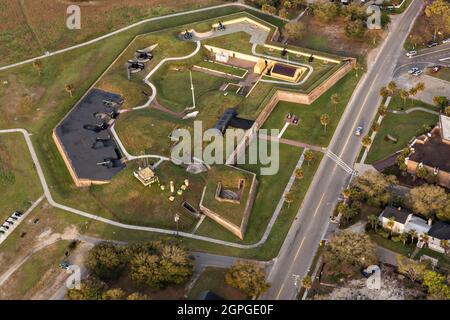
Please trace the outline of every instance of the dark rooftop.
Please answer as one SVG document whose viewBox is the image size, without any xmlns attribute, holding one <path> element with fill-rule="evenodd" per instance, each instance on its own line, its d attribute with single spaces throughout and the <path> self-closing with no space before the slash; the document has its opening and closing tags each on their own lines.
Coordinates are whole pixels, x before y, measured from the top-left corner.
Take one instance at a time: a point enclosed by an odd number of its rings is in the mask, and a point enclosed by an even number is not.
<svg viewBox="0 0 450 320">
<path fill-rule="evenodd" d="M 418 163 L 423 163 L 423 164 L 434 168 L 438 168 L 443 171 L 450 172 L 450 145 L 442 142 L 441 134 L 435 133 L 423 144 L 419 143 L 415 143 L 413 147 L 416 150 L 408 157 L 412 160 Z"/>
<path fill-rule="evenodd" d="M 272 69 L 272 73 L 274 73 L 282 75 L 289 77 L 294 77 L 297 70 L 297 68 L 290 66 L 282 64 L 278 64 L 277 62 Z"/>
<path fill-rule="evenodd" d="M 428 233 L 431 236 L 438 239 L 444 240 L 450 240 L 450 224 L 438 221 L 434 221 Z"/>
<path fill-rule="evenodd" d="M 381 215 L 381 216 L 390 219 L 392 216 L 396 222 L 404 224 L 406 221 L 408 217 L 411 212 L 405 209 L 401 208 L 400 209 L 395 207 L 389 206 L 384 209 Z"/>
<path fill-rule="evenodd" d="M 110 106 L 105 106 L 104 100 L 114 101 L 119 104 L 122 102 L 122 98 L 118 95 L 97 89 L 92 89 L 71 111 L 56 128 L 55 132 L 63 147 L 67 155 L 78 178 L 85 179 L 103 181 L 109 181 L 116 174 L 126 166 L 120 162 L 121 156 L 116 143 L 109 131 L 109 126 L 104 122 L 110 119 L 106 114 L 110 114 L 115 110 Z M 105 162 L 109 162 L 110 166 L 99 164 Z"/>
</svg>

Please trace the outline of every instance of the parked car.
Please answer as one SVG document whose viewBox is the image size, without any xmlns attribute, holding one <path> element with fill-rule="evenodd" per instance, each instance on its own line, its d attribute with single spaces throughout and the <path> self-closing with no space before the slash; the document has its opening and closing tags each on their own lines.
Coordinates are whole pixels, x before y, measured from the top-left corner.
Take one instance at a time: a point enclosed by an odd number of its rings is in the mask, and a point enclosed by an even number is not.
<svg viewBox="0 0 450 320">
<path fill-rule="evenodd" d="M 442 67 L 440 66 L 434 66 L 432 67 L 431 68 L 432 72 L 435 73 L 442 69 Z"/>
<path fill-rule="evenodd" d="M 408 51 L 406 54 L 406 56 L 410 58 L 416 55 L 417 55 L 417 51 L 413 50 L 412 51 Z"/>
<path fill-rule="evenodd" d="M 363 127 L 362 126 L 358 126 L 356 129 L 355 134 L 357 136 L 361 136 L 363 131 Z"/>
<path fill-rule="evenodd" d="M 447 38 L 443 40 L 442 43 L 443 44 L 450 43 L 450 38 Z"/>
<path fill-rule="evenodd" d="M 62 261 L 59 266 L 61 266 L 59 267 L 65 270 L 70 269 L 68 268 L 72 265 L 70 263 L 66 261 Z"/>
<path fill-rule="evenodd" d="M 419 68 L 417 67 L 412 67 L 409 71 L 408 69 L 408 74 L 412 74 L 419 70 Z"/>
<path fill-rule="evenodd" d="M 418 76 L 419 76 L 424 72 L 421 70 L 417 70 L 417 71 L 412 74 L 412 75 L 417 77 Z"/>
<path fill-rule="evenodd" d="M 430 48 L 437 46 L 439 43 L 435 41 L 430 41 L 429 43 L 428 41 L 427 47 Z"/>
</svg>

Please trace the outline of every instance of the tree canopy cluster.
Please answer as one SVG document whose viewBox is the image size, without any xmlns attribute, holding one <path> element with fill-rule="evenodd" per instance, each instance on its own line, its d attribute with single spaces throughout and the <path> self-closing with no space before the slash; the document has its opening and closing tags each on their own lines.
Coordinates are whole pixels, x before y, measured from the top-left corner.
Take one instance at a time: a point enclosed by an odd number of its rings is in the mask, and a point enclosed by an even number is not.
<svg viewBox="0 0 450 320">
<path fill-rule="evenodd" d="M 253 263 L 246 262 L 242 262 L 238 261 L 227 273 L 225 279 L 225 283 L 240 290 L 244 293 L 250 298 L 257 297 L 267 290 L 269 286 L 265 279 L 265 274 L 263 269 L 259 266 Z"/>
<path fill-rule="evenodd" d="M 173 284 L 177 285 L 185 283 L 190 279 L 194 271 L 194 264 L 192 259 L 189 255 L 188 251 L 168 241 L 156 241 L 145 244 L 138 244 L 126 246 L 121 246 L 106 242 L 96 245 L 89 253 L 86 265 L 90 272 L 91 276 L 82 283 L 80 290 L 74 289 L 69 291 L 68 296 L 71 299 L 84 299 L 88 300 L 109 299 L 144 299 L 148 297 L 137 292 L 128 295 L 120 288 L 109 288 L 108 284 L 124 276 L 128 277 L 136 285 L 143 288 L 147 287 L 159 289 Z"/>
</svg>

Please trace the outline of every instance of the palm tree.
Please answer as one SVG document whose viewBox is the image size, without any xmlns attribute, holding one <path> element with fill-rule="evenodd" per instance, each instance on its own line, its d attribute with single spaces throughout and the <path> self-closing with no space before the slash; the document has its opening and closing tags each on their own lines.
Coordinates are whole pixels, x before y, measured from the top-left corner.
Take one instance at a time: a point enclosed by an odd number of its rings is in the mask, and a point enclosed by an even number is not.
<svg viewBox="0 0 450 320">
<path fill-rule="evenodd" d="M 363 70 L 363 66 L 360 63 L 356 62 L 354 66 L 355 74 L 355 75 L 358 80 L 359 74 L 359 70 Z"/>
<path fill-rule="evenodd" d="M 306 289 L 310 289 L 312 286 L 312 280 L 310 276 L 307 275 L 302 278 L 301 283 L 302 287 Z"/>
<path fill-rule="evenodd" d="M 310 163 L 314 158 L 314 153 L 310 150 L 308 150 L 304 152 L 304 158 L 308 163 L 309 166 L 310 164 Z"/>
<path fill-rule="evenodd" d="M 416 87 L 414 87 L 409 90 L 409 95 L 413 97 L 415 97 L 418 93 L 418 91 Z"/>
<path fill-rule="evenodd" d="M 367 148 L 371 145 L 372 141 L 370 137 L 371 136 L 366 135 L 362 140 L 362 143 L 363 147 Z"/>
<path fill-rule="evenodd" d="M 304 177 L 304 170 L 301 168 L 296 168 L 294 174 L 296 179 L 302 180 Z"/>
<path fill-rule="evenodd" d="M 291 203 L 293 203 L 294 199 L 294 198 L 291 192 L 287 192 L 289 193 L 285 193 L 284 197 L 284 201 L 288 204 L 288 208 L 289 208 Z"/>
<path fill-rule="evenodd" d="M 324 126 L 324 130 L 326 133 L 326 128 L 330 121 L 330 118 L 328 114 L 323 114 L 320 116 L 320 120 L 321 124 Z"/>
<path fill-rule="evenodd" d="M 403 243 L 403 245 L 406 245 L 406 241 L 408 240 L 408 234 L 405 232 L 404 232 L 400 234 L 399 237 L 400 239 Z"/>
<path fill-rule="evenodd" d="M 372 229 L 376 231 L 378 226 L 378 221 L 379 221 L 377 216 L 373 214 L 372 214 L 368 216 L 368 221 L 371 226 Z"/>
<path fill-rule="evenodd" d="M 37 71 L 39 76 L 41 75 L 42 65 L 42 61 L 39 59 L 37 59 L 33 61 L 33 66 Z"/>
<path fill-rule="evenodd" d="M 351 190 L 348 188 L 347 188 L 343 190 L 342 193 L 343 197 L 346 199 L 348 199 L 349 198 L 351 194 Z"/>
<path fill-rule="evenodd" d="M 427 233 L 423 233 L 421 236 L 421 240 L 423 243 L 426 248 L 428 246 L 429 236 Z"/>
<path fill-rule="evenodd" d="M 384 116 L 386 115 L 387 111 L 388 110 L 386 106 L 382 104 L 383 105 L 380 105 L 378 110 L 378 114 L 383 117 Z"/>
<path fill-rule="evenodd" d="M 400 93 L 401 100 L 402 98 L 405 106 L 406 100 L 407 98 L 408 100 L 409 96 L 409 92 L 407 90 L 402 89 L 401 88 Z"/>
<path fill-rule="evenodd" d="M 378 132 L 380 128 L 380 124 L 376 122 L 374 122 L 372 126 L 372 131 L 374 132 Z"/>
<path fill-rule="evenodd" d="M 415 87 L 418 92 L 421 92 L 425 90 L 425 86 L 424 82 L 418 82 Z"/>
<path fill-rule="evenodd" d="M 386 224 L 386 225 L 390 232 L 391 237 L 392 236 L 393 228 L 395 224 L 395 222 L 394 217 L 390 217 Z"/>
<path fill-rule="evenodd" d="M 389 92 L 387 88 L 386 87 L 382 87 L 382 89 L 381 87 L 379 93 L 382 98 L 386 98 L 389 94 Z"/>
<path fill-rule="evenodd" d="M 397 85 L 395 81 L 390 81 L 387 86 L 388 92 L 389 90 L 390 95 L 393 95 L 394 93 L 397 89 Z"/>
<path fill-rule="evenodd" d="M 339 104 L 340 100 L 339 94 L 335 93 L 331 96 L 331 101 L 334 107 L 334 111 L 336 114 L 337 110 L 337 105 Z"/>
<path fill-rule="evenodd" d="M 444 250 L 447 255 L 448 254 L 449 248 L 449 240 L 443 239 L 440 241 L 440 245 Z"/>
<path fill-rule="evenodd" d="M 70 94 L 70 97 L 73 97 L 74 85 L 72 84 L 66 84 L 64 89 L 66 89 L 64 90 Z"/>
<path fill-rule="evenodd" d="M 418 238 L 418 234 L 417 234 L 416 230 L 413 229 L 408 232 L 408 233 L 411 239 L 411 243 L 414 243 L 414 240 Z"/>
</svg>

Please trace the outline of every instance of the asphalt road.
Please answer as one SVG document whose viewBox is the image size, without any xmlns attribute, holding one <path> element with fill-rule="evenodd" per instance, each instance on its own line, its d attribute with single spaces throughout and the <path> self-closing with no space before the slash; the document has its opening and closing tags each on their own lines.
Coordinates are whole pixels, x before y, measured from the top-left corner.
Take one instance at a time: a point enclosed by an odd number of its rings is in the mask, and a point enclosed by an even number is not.
<svg viewBox="0 0 450 320">
<path fill-rule="evenodd" d="M 322 162 L 316 174 L 309 190 L 285 241 L 268 279 L 272 287 L 260 298 L 265 299 L 296 299 L 298 289 L 295 285 L 294 275 L 298 275 L 300 279 L 307 273 L 311 264 L 320 241 L 324 236 L 330 222 L 330 215 L 342 189 L 349 183 L 350 175 L 330 159 L 326 157 Z M 330 144 L 329 149 L 335 153 L 348 164 L 353 164 L 359 153 L 361 146 L 361 140 L 354 135 L 355 128 L 362 124 L 367 132 L 380 104 L 379 89 L 391 80 L 400 56 L 404 54 L 403 44 L 415 19 L 418 15 L 422 4 L 421 0 L 414 0 L 409 7 L 403 14 L 396 25 L 392 26 L 388 37 L 382 46 L 376 59 L 355 90 Z"/>
<path fill-rule="evenodd" d="M 450 43 L 445 44 L 441 44 L 437 46 L 432 48 L 428 48 L 418 51 L 417 55 L 410 58 L 406 57 L 406 55 L 402 54 L 398 61 L 398 65 L 395 69 L 394 74 L 395 77 L 407 72 L 411 67 L 415 66 L 421 68 L 437 65 L 450 67 L 450 47 Z M 441 60 L 448 58 L 448 60 Z"/>
</svg>

